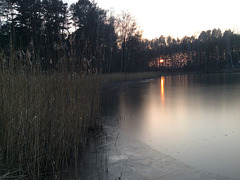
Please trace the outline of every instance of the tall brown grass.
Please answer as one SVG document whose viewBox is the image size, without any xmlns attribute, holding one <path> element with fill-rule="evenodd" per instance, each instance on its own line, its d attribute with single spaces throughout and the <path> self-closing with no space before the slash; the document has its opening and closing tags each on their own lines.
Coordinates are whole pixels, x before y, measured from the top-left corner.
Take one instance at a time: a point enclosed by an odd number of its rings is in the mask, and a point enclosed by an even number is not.
<svg viewBox="0 0 240 180">
<path fill-rule="evenodd" d="M 29 71 L 12 70 L 11 66 L 5 67 L 4 56 L 0 56 L 0 152 L 0 178 L 13 178 L 40 179 L 48 177 L 58 177 L 59 173 L 66 169 L 72 159 L 77 167 L 79 155 L 88 135 L 89 129 L 93 128 L 99 125 L 100 89 L 100 77 L 96 75 L 83 76 L 78 74 L 64 72 L 44 73 L 37 70 L 39 68 L 33 68 Z"/>
</svg>

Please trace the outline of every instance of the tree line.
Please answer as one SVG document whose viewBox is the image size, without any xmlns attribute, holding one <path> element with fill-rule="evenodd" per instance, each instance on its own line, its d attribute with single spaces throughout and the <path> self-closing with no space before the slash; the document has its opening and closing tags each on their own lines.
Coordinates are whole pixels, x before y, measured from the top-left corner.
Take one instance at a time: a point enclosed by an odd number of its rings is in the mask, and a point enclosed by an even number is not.
<svg viewBox="0 0 240 180">
<path fill-rule="evenodd" d="M 135 72 L 157 70 L 200 70 L 209 71 L 227 68 L 235 68 L 239 66 L 240 35 L 228 30 L 223 32 L 219 29 L 210 30 L 201 32 L 199 36 L 185 37 L 181 39 L 161 36 L 152 40 L 143 39 L 142 34 L 135 20 L 128 12 L 124 12 L 120 15 L 116 16 L 112 12 L 102 9 L 94 1 L 86 0 L 79 0 L 75 3 L 69 5 L 60 0 L 0 0 L 0 43 L 1 55 L 5 61 L 6 66 L 12 65 L 16 70 L 20 64 L 29 69 L 33 64 L 37 64 L 43 71 L 54 70 L 60 70 L 64 67 L 69 71 L 89 73 Z M 163 58 L 162 64 L 158 61 Z"/>
<path fill-rule="evenodd" d="M 151 41 L 152 56 L 157 58 L 164 59 L 164 61 L 160 68 L 170 69 L 174 70 L 176 69 L 202 71 L 210 72 L 219 70 L 224 69 L 234 69 L 240 67 L 240 59 L 239 55 L 240 51 L 240 35 L 235 33 L 231 30 L 227 30 L 223 32 L 219 29 L 212 29 L 214 30 L 202 31 L 198 37 L 193 36 L 189 37 L 185 37 L 181 39 L 175 39 L 171 37 L 161 37 Z M 158 59 L 153 60 L 151 63 L 154 67 L 159 67 Z"/>
</svg>

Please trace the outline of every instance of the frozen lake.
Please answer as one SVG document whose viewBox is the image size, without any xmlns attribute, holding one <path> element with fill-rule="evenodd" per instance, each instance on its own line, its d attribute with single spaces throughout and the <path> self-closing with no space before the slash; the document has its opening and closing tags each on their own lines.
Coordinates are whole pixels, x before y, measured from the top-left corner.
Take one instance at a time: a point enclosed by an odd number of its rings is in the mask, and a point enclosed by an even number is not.
<svg viewBox="0 0 240 180">
<path fill-rule="evenodd" d="M 240 73 L 233 74 L 190 75 L 182 75 L 168 76 L 157 79 L 127 84 L 120 86 L 109 93 L 109 98 L 106 102 L 106 108 L 108 111 L 104 114 L 115 117 L 119 117 L 120 121 L 120 130 L 143 143 L 156 150 L 172 157 L 190 166 L 203 171 L 219 175 L 236 179 L 240 179 L 240 145 L 239 141 L 240 137 Z"/>
</svg>

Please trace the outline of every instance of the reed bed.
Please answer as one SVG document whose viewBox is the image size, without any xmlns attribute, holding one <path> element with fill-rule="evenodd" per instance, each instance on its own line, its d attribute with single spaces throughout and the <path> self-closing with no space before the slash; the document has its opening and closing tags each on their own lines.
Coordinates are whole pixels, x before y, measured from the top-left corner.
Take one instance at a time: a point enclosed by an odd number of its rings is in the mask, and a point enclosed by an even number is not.
<svg viewBox="0 0 240 180">
<path fill-rule="evenodd" d="M 25 72 L 27 73 L 17 72 L 12 72 L 8 69 L 1 67 L 0 74 L 0 178 L 6 178 L 42 179 L 48 177 L 58 179 L 60 173 L 67 169 L 70 163 L 74 163 L 77 168 L 79 155 L 85 143 L 90 130 L 95 127 L 99 126 L 100 90 L 100 77 L 96 75 L 83 76 L 79 74 L 69 73 L 63 72 L 59 73 Z"/>
</svg>

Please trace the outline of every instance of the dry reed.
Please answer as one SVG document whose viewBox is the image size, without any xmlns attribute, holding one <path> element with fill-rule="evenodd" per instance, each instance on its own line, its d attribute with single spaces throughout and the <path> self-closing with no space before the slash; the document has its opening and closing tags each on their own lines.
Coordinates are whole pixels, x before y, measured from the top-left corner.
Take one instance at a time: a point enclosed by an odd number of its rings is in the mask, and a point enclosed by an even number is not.
<svg viewBox="0 0 240 180">
<path fill-rule="evenodd" d="M 50 176 L 56 178 L 60 172 L 67 168 L 71 160 L 75 161 L 76 168 L 77 166 L 77 160 L 88 135 L 89 129 L 98 126 L 100 99 L 100 78 L 98 75 L 84 76 L 78 74 L 62 72 L 49 74 L 36 71 L 12 71 L 4 66 L 4 58 L 2 55 L 0 58 L 0 136 L 0 178 L 19 178 L 24 177 L 27 179 L 41 179 Z"/>
</svg>

